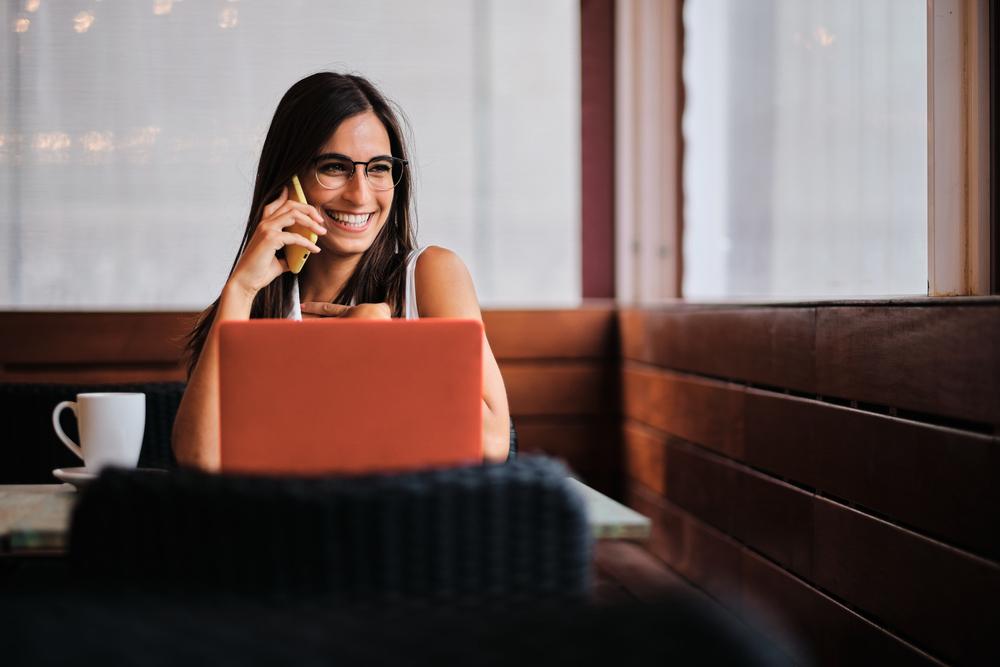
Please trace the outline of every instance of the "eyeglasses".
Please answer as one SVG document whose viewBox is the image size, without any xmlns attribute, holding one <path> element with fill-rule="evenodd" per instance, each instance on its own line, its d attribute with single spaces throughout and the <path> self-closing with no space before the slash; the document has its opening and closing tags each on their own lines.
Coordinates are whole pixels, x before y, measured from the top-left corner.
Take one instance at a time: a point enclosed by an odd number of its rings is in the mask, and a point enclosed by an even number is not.
<svg viewBox="0 0 1000 667">
<path fill-rule="evenodd" d="M 325 154 L 314 158 L 315 171 L 316 179 L 321 186 L 327 189 L 334 190 L 343 187 L 355 174 L 357 165 L 363 165 L 367 182 L 375 190 L 383 191 L 394 188 L 402 179 L 404 168 L 409 162 L 400 158 L 389 156 L 377 156 L 366 162 L 354 161 L 348 157 L 340 154 Z"/>
</svg>

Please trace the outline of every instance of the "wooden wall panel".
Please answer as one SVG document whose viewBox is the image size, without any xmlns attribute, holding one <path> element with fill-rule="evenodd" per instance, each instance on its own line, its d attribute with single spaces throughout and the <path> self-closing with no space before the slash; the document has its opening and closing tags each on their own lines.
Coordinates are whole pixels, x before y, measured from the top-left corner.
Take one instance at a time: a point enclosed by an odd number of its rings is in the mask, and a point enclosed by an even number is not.
<svg viewBox="0 0 1000 667">
<path fill-rule="evenodd" d="M 652 553 L 668 564 L 676 571 L 730 609 L 740 612 L 740 549 L 738 544 L 657 495 L 635 483 L 629 483 L 626 489 L 628 503 L 638 511 L 652 520 L 652 533 L 649 544 Z"/>
<path fill-rule="evenodd" d="M 186 368 L 180 364 L 161 364 L 148 363 L 134 365 L 84 364 L 21 365 L 15 364 L 5 365 L 0 373 L 0 382 L 22 383 L 116 384 L 121 383 L 170 382 L 186 382 Z"/>
<path fill-rule="evenodd" d="M 500 368 L 507 390 L 511 413 L 517 416 L 617 415 L 621 412 L 615 392 L 606 390 L 614 387 L 617 374 L 615 367 L 611 364 L 578 362 L 554 363 L 526 361 L 500 363 Z"/>
<path fill-rule="evenodd" d="M 653 519 L 651 550 L 680 574 L 705 591 L 773 640 L 791 656 L 802 662 L 823 665 L 866 664 L 905 665 L 938 665 L 942 664 L 922 650 L 854 611 L 759 555 L 633 480 L 626 487 L 630 505 Z"/>
<path fill-rule="evenodd" d="M 746 390 L 744 435 L 747 464 L 850 501 L 977 553 L 1000 560 L 1000 532 L 983 528 L 1000 525 L 1000 486 L 995 479 L 1000 468 L 1000 441 L 991 437 L 753 389 Z"/>
<path fill-rule="evenodd" d="M 730 466 L 736 469 L 736 474 L 739 484 L 736 499 L 735 526 L 731 535 L 782 566 L 805 577 L 810 577 L 813 564 L 813 495 L 775 479 L 757 473 L 743 466 Z"/>
<path fill-rule="evenodd" d="M 811 391 L 814 385 L 814 325 L 815 313 L 813 308 L 748 308 L 693 306 L 672 306 L 666 309 L 623 309 L 619 316 L 623 359 L 720 378 L 737 379 L 755 383 Z"/>
<path fill-rule="evenodd" d="M 667 436 L 641 424 L 630 420 L 625 420 L 623 427 L 623 443 L 625 471 L 628 477 L 638 480 L 645 486 L 662 496 L 666 494 L 667 472 Z"/>
<path fill-rule="evenodd" d="M 609 495 L 621 497 L 621 461 L 619 420 L 617 416 L 590 418 L 576 416 L 569 418 L 537 417 L 514 417 L 518 435 L 520 451 L 526 453 L 544 453 L 564 460 L 573 472 L 594 487 Z"/>
<path fill-rule="evenodd" d="M 827 590 L 852 608 L 860 609 L 873 620 L 899 637 L 908 638 L 934 655 L 966 663 L 984 657 L 1000 659 L 1000 649 L 994 654 L 986 644 L 987 628 L 1000 622 L 1000 613 L 990 609 L 990 601 L 1000 594 L 1000 566 L 834 502 L 697 445 L 657 432 L 650 426 L 626 421 L 626 441 L 632 447 L 659 448 L 666 479 L 660 500 L 690 515 L 812 585 Z M 707 558 L 720 567 L 732 566 L 731 557 L 708 536 L 640 497 L 637 509 L 663 514 L 666 534 L 653 540 L 653 549 L 672 565 L 689 543 L 709 543 Z M 684 556 L 677 565 L 679 571 L 696 581 L 708 575 L 686 561 Z M 629 476 L 644 479 L 646 471 Z M 881 472 L 891 476 L 891 466 Z"/>
<path fill-rule="evenodd" d="M 743 420 L 743 392 L 741 387 L 727 383 L 678 374 L 652 367 L 626 362 L 622 372 L 622 400 L 624 415 L 681 438 L 698 443 L 734 458 L 743 458 L 742 424 Z"/>
<path fill-rule="evenodd" d="M 1000 597 L 1000 566 L 964 553 L 827 500 L 817 497 L 815 505 L 814 577 L 817 584 L 862 609 L 948 660 L 968 664 L 1000 664 L 1000 645 L 994 635 L 1000 624 L 1000 613 L 996 602 Z"/>
<path fill-rule="evenodd" d="M 939 415 L 1000 425 L 1000 308 L 987 302 L 974 306 L 889 308 L 871 307 L 837 307 L 820 309 L 817 316 L 816 334 L 817 390 L 820 394 L 843 397 Z"/>
<path fill-rule="evenodd" d="M 173 364 L 178 362 L 182 351 L 183 338 L 193 325 L 194 313 L 54 313 L 0 312 L 0 365 L 15 364 L 20 367 L 32 367 L 53 364 Z"/>
<path fill-rule="evenodd" d="M 927 300 L 846 305 L 754 306 L 702 306 L 680 305 L 657 309 L 623 309 L 619 316 L 623 358 L 671 369 L 848 400 L 856 400 L 964 420 L 1000 425 L 1000 347 L 995 343 L 1000 327 L 1000 298 L 982 298 L 966 305 L 927 304 Z"/>
<path fill-rule="evenodd" d="M 759 630 L 775 638 L 789 654 L 809 656 L 814 664 L 834 667 L 856 664 L 906 666 L 943 665 L 938 660 L 881 628 L 830 597 L 749 550 L 743 549 L 741 553 L 741 591 L 742 617 Z"/>
<path fill-rule="evenodd" d="M 561 310 L 487 310 L 483 312 L 484 324 L 494 355 L 499 361 L 512 360 L 578 359 L 602 360 L 618 358 L 618 338 L 615 311 L 611 305 Z"/>
</svg>

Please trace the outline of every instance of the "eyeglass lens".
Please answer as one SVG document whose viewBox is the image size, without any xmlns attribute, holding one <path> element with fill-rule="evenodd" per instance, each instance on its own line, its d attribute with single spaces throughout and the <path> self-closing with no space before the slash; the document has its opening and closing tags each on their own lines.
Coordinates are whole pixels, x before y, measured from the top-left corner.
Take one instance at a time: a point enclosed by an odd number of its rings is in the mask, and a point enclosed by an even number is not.
<svg viewBox="0 0 1000 667">
<path fill-rule="evenodd" d="M 344 186 L 354 173 L 356 165 L 347 159 L 331 158 L 316 165 L 316 174 L 321 185 L 329 189 L 335 189 Z M 395 166 L 392 159 L 376 159 L 363 166 L 369 184 L 376 190 L 385 190 L 394 187 L 400 180 L 402 173 L 402 169 Z"/>
</svg>

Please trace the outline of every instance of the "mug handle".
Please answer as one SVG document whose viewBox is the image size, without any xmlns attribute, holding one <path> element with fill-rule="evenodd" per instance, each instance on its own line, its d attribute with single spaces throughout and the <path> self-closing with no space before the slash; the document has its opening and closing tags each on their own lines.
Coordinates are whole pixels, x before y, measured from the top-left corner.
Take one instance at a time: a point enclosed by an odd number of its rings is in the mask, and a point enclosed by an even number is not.
<svg viewBox="0 0 1000 667">
<path fill-rule="evenodd" d="M 82 460 L 84 459 L 82 450 L 78 444 L 73 441 L 66 435 L 62 429 L 59 421 L 59 417 L 62 410 L 68 407 L 73 411 L 74 415 L 78 420 L 77 403 L 72 401 L 63 401 L 54 408 L 52 419 L 53 425 L 57 435 L 63 443 L 68 448 Z"/>
</svg>

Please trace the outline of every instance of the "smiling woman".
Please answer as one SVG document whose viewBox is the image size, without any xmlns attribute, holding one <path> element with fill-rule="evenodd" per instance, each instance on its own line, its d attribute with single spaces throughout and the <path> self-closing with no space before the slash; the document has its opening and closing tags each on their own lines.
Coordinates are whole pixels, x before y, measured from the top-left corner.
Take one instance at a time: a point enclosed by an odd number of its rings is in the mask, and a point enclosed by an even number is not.
<svg viewBox="0 0 1000 667">
<path fill-rule="evenodd" d="M 217 325 L 222 321 L 260 318 L 343 317 L 383 319 L 393 317 L 446 317 L 482 319 L 472 279 L 460 257 L 440 247 L 417 248 L 412 222 L 411 191 L 406 147 L 400 123 L 388 102 L 371 83 L 359 76 L 319 73 L 295 83 L 279 102 L 262 149 L 250 210 L 242 243 L 221 296 L 203 312 L 189 338 L 188 386 L 173 430 L 174 452 L 179 463 L 215 470 L 219 465 Z M 509 414 L 505 387 L 487 339 L 483 339 L 483 446 L 486 459 L 501 460 L 507 457 Z M 283 256 L 287 247 L 301 247 L 313 254 L 296 278 Z M 307 204 L 290 196 L 292 178 L 300 179 Z M 294 226 L 317 235 L 315 243 L 292 230 Z"/>
</svg>

